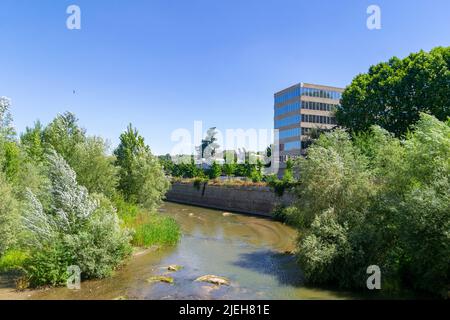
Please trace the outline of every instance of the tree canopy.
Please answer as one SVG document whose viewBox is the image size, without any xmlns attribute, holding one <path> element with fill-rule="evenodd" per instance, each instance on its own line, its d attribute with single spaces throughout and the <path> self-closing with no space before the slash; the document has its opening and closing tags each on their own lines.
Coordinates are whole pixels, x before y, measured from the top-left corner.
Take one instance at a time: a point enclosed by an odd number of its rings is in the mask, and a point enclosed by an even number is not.
<svg viewBox="0 0 450 320">
<path fill-rule="evenodd" d="M 421 51 L 414 53 L 403 59 L 393 57 L 387 62 L 380 63 L 371 67 L 367 73 L 357 75 L 343 93 L 341 104 L 336 113 L 337 121 L 339 125 L 349 128 L 353 132 L 367 131 L 372 125 L 378 125 L 397 136 L 402 136 L 418 121 L 421 112 L 433 115 L 439 120 L 444 121 L 450 116 L 450 47 L 438 47 L 428 52 Z"/>
</svg>

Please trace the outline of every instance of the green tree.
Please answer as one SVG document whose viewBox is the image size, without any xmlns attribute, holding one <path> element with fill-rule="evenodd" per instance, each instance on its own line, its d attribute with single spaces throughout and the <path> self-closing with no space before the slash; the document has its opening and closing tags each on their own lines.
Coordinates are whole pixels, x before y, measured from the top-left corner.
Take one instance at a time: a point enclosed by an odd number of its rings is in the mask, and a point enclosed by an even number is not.
<svg viewBox="0 0 450 320">
<path fill-rule="evenodd" d="M 208 173 L 210 179 L 215 179 L 221 176 L 222 172 L 222 167 L 214 161 L 209 170 Z"/>
<path fill-rule="evenodd" d="M 7 179 L 11 182 L 16 182 L 19 174 L 21 161 L 21 151 L 18 145 L 15 141 L 4 141 L 2 142 L 0 137 L 0 152 L 2 155 L 2 160 L 0 163 L 0 168 L 5 174 Z"/>
<path fill-rule="evenodd" d="M 117 159 L 115 164 L 120 168 L 119 173 L 119 188 L 127 200 L 131 199 L 135 189 L 132 172 L 133 162 L 136 157 L 142 150 L 147 151 L 148 149 L 145 144 L 144 139 L 135 128 L 133 128 L 131 122 L 125 132 L 120 135 L 120 144 L 114 152 Z"/>
<path fill-rule="evenodd" d="M 186 178 L 192 178 L 199 177 L 204 172 L 195 164 L 194 157 L 190 156 L 183 159 L 180 164 L 176 164 L 179 169 L 180 174 L 179 176 Z"/>
<path fill-rule="evenodd" d="M 34 127 L 26 127 L 25 133 L 21 134 L 20 139 L 21 144 L 28 156 L 36 162 L 40 162 L 44 161 L 44 157 L 45 151 L 43 140 L 43 133 L 44 129 L 41 123 L 38 121 L 34 123 Z"/>
<path fill-rule="evenodd" d="M 223 171 L 227 176 L 228 177 L 232 177 L 236 170 L 236 163 L 234 162 L 227 163 L 227 161 L 223 166 Z"/>
<path fill-rule="evenodd" d="M 450 115 L 450 47 L 437 47 L 429 53 L 422 51 L 410 55 L 404 59 L 393 57 L 388 61 L 371 67 L 367 73 L 358 75 L 346 89 L 342 96 L 341 105 L 337 110 L 336 116 L 338 124 L 348 128 L 355 132 L 362 132 L 367 130 L 373 125 L 378 125 L 399 137 L 404 135 L 411 126 L 419 120 L 419 113 L 424 112 L 432 115 L 444 122 Z"/>
<path fill-rule="evenodd" d="M 151 211 L 155 211 L 161 203 L 170 185 L 169 181 L 164 173 L 163 168 L 157 158 L 153 156 L 149 150 L 141 149 L 132 160 L 130 175 L 130 180 L 132 184 L 131 194 L 129 195 L 129 199 L 147 209 Z"/>
<path fill-rule="evenodd" d="M 73 161 L 72 168 L 77 174 L 77 179 L 78 183 L 86 187 L 90 193 L 102 193 L 111 198 L 115 193 L 116 188 L 118 184 L 118 168 L 114 165 L 115 161 L 115 156 L 107 156 L 108 146 L 102 138 L 98 137 L 88 137 L 85 141 L 76 145 L 72 157 Z"/>
<path fill-rule="evenodd" d="M 76 172 L 77 182 L 87 188 L 90 193 L 102 193 L 110 197 L 114 195 L 116 187 L 118 183 L 118 169 L 114 166 L 115 158 L 108 155 L 108 145 L 104 140 L 98 137 L 88 137 L 85 130 L 78 125 L 78 120 L 73 113 L 66 112 L 62 115 L 58 115 L 41 133 L 41 126 L 39 122 L 35 124 L 34 128 L 28 129 L 21 139 L 26 151 L 31 158 L 38 161 L 42 158 L 45 152 L 50 150 L 54 150 L 66 160 L 71 168 Z M 43 140 L 43 144 L 39 143 L 41 135 Z"/>
<path fill-rule="evenodd" d="M 13 126 L 12 125 L 12 116 L 10 112 L 11 102 L 10 98 L 4 97 L 0 97 L 0 135 L 8 139 L 9 138 L 10 139 L 15 136 L 15 131 Z"/>
<path fill-rule="evenodd" d="M 60 155 L 71 165 L 73 165 L 73 156 L 77 144 L 85 142 L 86 137 L 85 130 L 79 127 L 78 120 L 74 114 L 66 111 L 65 113 L 56 117 L 45 129 L 43 133 L 43 140 L 47 149 L 52 148 Z"/>
<path fill-rule="evenodd" d="M 163 168 L 157 158 L 152 155 L 149 147 L 145 145 L 144 138 L 138 134 L 137 129 L 133 129 L 131 123 L 125 132 L 121 134 L 119 147 L 114 152 L 117 158 L 116 165 L 119 166 L 119 188 L 126 200 L 139 204 L 149 209 L 155 209 L 162 199 L 169 186 L 169 182 L 164 173 Z"/>
<path fill-rule="evenodd" d="M 172 160 L 172 158 L 170 154 L 167 154 L 163 156 L 158 156 L 158 158 L 164 170 L 167 175 L 174 175 L 175 164 Z"/>
</svg>

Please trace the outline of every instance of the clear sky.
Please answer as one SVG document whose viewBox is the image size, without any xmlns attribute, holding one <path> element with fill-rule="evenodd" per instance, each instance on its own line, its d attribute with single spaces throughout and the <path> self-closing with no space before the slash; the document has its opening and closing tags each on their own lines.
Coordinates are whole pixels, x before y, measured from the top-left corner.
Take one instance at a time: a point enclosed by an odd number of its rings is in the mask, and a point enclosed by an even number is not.
<svg viewBox="0 0 450 320">
<path fill-rule="evenodd" d="M 116 145 L 120 134 L 130 121 L 138 128 L 156 155 L 169 152 L 174 144 L 169 138 L 176 128 L 193 129 L 194 120 L 202 120 L 205 128 L 216 125 L 219 129 L 273 128 L 273 93 L 299 81 L 345 87 L 356 74 L 367 71 L 369 66 L 393 56 L 403 57 L 412 52 L 450 45 L 450 1 L 445 0 L 159 0 L 0 0 L 0 95 L 12 98 L 15 125 L 20 132 L 38 119 L 47 124 L 57 113 L 69 110 L 75 113 L 90 134 L 103 136 Z M 366 26 L 366 8 L 372 4 L 380 5 L 382 14 L 382 29 L 369 31 Z M 76 3 L 81 9 L 81 30 L 66 29 L 67 7 Z"/>
</svg>

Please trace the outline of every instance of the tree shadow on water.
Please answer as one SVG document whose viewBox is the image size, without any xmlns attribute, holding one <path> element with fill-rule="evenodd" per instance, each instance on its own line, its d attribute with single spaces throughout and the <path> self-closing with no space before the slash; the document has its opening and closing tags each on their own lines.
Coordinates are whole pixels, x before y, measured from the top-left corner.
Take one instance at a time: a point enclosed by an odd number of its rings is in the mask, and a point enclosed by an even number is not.
<svg viewBox="0 0 450 320">
<path fill-rule="evenodd" d="M 303 298 L 312 299 L 333 299 L 337 298 L 352 299 L 361 299 L 360 295 L 351 292 L 339 290 L 338 288 L 323 286 L 311 286 L 305 283 L 305 280 L 300 265 L 296 262 L 296 257 L 290 254 L 282 253 L 270 250 L 260 250 L 253 252 L 240 254 L 238 260 L 233 263 L 233 265 L 273 277 L 282 285 L 305 289 L 304 296 Z"/>
<path fill-rule="evenodd" d="M 295 256 L 270 250 L 260 250 L 253 252 L 240 254 L 238 260 L 233 263 L 233 265 L 267 275 L 276 278 L 279 283 L 283 285 L 288 285 L 298 287 L 304 286 L 304 279 L 299 266 L 296 261 Z"/>
</svg>

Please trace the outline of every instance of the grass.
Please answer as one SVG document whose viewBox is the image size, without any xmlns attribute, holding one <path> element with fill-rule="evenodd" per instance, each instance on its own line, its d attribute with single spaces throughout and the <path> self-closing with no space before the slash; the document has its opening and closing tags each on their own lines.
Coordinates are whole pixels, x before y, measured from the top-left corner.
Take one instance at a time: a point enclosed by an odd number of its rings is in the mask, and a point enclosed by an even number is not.
<svg viewBox="0 0 450 320">
<path fill-rule="evenodd" d="M 138 221 L 138 225 L 134 228 L 135 232 L 132 242 L 136 246 L 147 247 L 153 245 L 175 245 L 178 241 L 181 234 L 179 226 L 174 219 L 156 214 L 144 214 Z"/>
<path fill-rule="evenodd" d="M 180 228 L 176 221 L 172 218 L 155 213 L 151 213 L 141 209 L 135 205 L 127 203 L 123 201 L 116 201 L 119 217 L 122 219 L 123 227 L 134 230 L 132 245 L 139 247 L 149 247 L 155 245 L 173 245 L 177 244 L 181 236 Z"/>
</svg>

